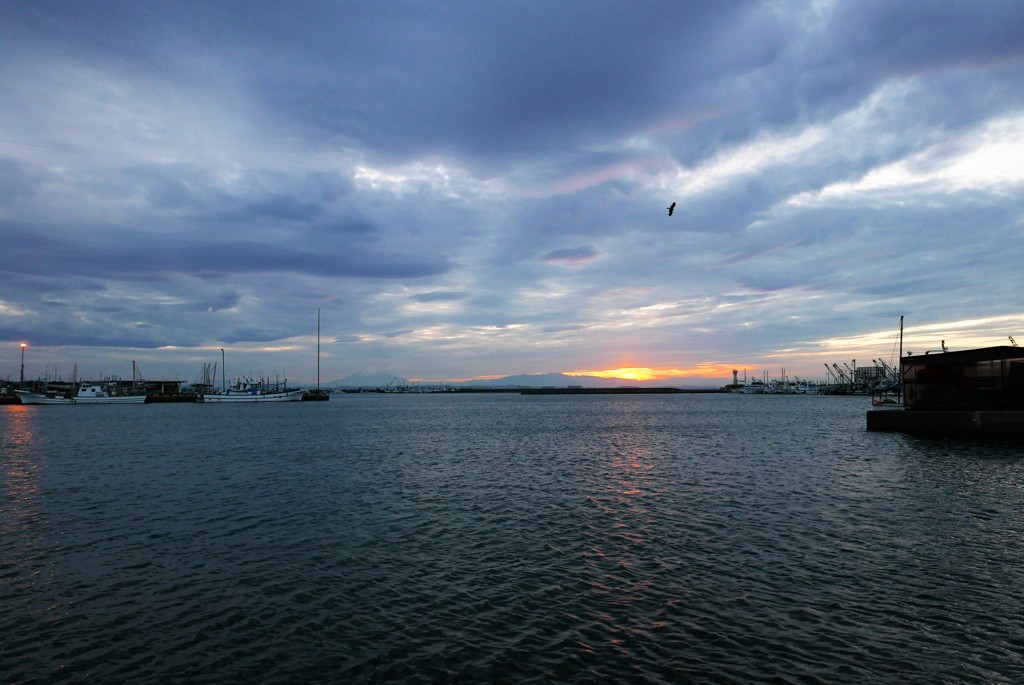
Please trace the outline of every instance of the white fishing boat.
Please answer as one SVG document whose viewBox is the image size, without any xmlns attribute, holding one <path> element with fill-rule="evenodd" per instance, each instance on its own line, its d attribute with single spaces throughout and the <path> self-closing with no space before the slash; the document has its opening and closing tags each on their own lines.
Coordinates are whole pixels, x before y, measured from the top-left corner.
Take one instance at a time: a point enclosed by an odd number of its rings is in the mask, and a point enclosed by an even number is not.
<svg viewBox="0 0 1024 685">
<path fill-rule="evenodd" d="M 74 404 L 74 399 L 65 396 L 54 391 L 41 392 L 43 393 L 15 389 L 14 392 L 19 398 L 22 404 L 26 405 L 30 404 L 35 405 L 69 404 Z"/>
<path fill-rule="evenodd" d="M 742 394 L 767 394 L 769 391 L 769 385 L 760 380 L 753 380 L 749 382 L 739 385 L 736 391 Z"/>
<path fill-rule="evenodd" d="M 213 402 L 230 403 L 253 402 L 275 402 L 300 401 L 306 390 L 298 389 L 289 389 L 284 385 L 275 384 L 271 386 L 266 380 L 240 379 L 225 390 L 215 393 L 206 393 L 199 395 L 199 401 L 204 403 Z"/>
<path fill-rule="evenodd" d="M 222 390 L 218 392 L 202 393 L 198 395 L 198 401 L 205 403 L 277 402 L 300 401 L 307 391 L 301 389 L 287 388 L 287 378 L 282 382 L 271 383 L 268 379 L 239 378 L 233 385 L 228 386 L 226 382 L 226 364 L 225 351 L 221 349 L 222 354 L 221 369 L 221 384 Z"/>
<path fill-rule="evenodd" d="M 146 399 L 146 395 L 123 395 L 113 394 L 101 385 L 95 384 L 83 384 L 79 389 L 74 399 L 75 404 L 139 404 L 144 403 Z"/>
</svg>

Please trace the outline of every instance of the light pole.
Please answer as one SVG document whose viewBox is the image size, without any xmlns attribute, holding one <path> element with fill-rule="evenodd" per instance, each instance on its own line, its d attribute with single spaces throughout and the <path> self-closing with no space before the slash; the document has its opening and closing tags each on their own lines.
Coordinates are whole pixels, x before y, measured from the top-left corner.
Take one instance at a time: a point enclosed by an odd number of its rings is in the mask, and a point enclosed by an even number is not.
<svg viewBox="0 0 1024 685">
<path fill-rule="evenodd" d="M 20 346 L 21 348 L 21 361 L 20 378 L 19 389 L 24 389 L 24 357 L 25 351 L 27 344 L 23 342 Z"/>
</svg>

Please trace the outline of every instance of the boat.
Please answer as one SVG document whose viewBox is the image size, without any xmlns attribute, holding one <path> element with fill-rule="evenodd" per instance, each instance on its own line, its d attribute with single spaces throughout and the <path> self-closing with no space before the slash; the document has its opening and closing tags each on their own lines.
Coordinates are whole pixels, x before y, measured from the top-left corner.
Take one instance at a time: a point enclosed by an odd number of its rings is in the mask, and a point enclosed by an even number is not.
<svg viewBox="0 0 1024 685">
<path fill-rule="evenodd" d="M 214 393 L 203 393 L 198 396 L 198 402 L 212 402 L 231 403 L 250 402 L 275 402 L 300 401 L 306 390 L 298 389 L 288 389 L 286 385 L 272 385 L 262 380 L 255 380 L 251 379 L 240 379 L 225 390 Z"/>
<path fill-rule="evenodd" d="M 756 379 L 738 386 L 737 392 L 744 394 L 766 394 L 769 392 L 767 383 Z"/>
<path fill-rule="evenodd" d="M 896 381 L 885 386 L 877 388 L 873 391 L 872 400 L 872 406 L 902 406 L 902 387 L 897 377 Z"/>
<path fill-rule="evenodd" d="M 82 384 L 73 400 L 77 404 L 140 404 L 146 401 L 146 395 L 121 395 L 113 394 L 99 384 Z"/>
<path fill-rule="evenodd" d="M 276 402 L 301 401 L 306 393 L 303 389 L 288 389 L 286 379 L 282 382 L 272 383 L 267 379 L 238 378 L 233 385 L 228 386 L 226 382 L 226 361 L 225 352 L 222 347 L 221 376 L 222 380 L 221 384 L 222 390 L 218 392 L 202 392 L 197 397 L 197 401 L 204 403 Z"/>
<path fill-rule="evenodd" d="M 17 389 L 13 391 L 19 398 L 22 404 L 42 405 L 65 404 L 74 404 L 74 399 L 65 396 L 54 391 L 38 392 Z"/>
<path fill-rule="evenodd" d="M 889 408 L 903 407 L 903 390 L 902 361 L 897 369 L 888 364 L 880 361 L 881 368 L 884 374 L 882 382 L 874 389 L 872 399 L 872 406 L 876 407 Z M 899 359 L 903 358 L 903 331 L 904 317 L 901 315 L 898 338 L 899 346 Z M 943 349 L 945 345 L 943 340 Z"/>
</svg>

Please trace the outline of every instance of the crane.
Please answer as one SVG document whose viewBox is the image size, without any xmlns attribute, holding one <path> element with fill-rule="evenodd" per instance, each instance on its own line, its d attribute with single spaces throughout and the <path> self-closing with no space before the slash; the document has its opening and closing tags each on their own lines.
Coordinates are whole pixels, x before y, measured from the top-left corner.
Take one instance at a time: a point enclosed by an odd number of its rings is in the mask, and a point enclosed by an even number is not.
<svg viewBox="0 0 1024 685">
<path fill-rule="evenodd" d="M 842 383 L 849 383 L 852 388 L 853 382 L 851 377 L 850 379 L 847 375 L 837 364 L 833 363 L 832 366 L 835 370 L 840 378 Z"/>
<path fill-rule="evenodd" d="M 1010 342 L 1013 347 L 1019 347 L 1018 345 L 1012 336 L 1008 336 Z"/>
</svg>

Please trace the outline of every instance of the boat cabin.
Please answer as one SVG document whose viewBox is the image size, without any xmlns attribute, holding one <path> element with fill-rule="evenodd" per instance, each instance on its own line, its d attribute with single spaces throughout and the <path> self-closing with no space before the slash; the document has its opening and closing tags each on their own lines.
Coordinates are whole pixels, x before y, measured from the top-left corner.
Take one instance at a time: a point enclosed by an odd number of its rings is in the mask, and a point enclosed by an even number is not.
<svg viewBox="0 0 1024 685">
<path fill-rule="evenodd" d="M 1024 348 L 1009 346 L 993 347 L 904 357 L 901 361 L 905 409 L 910 410 L 1024 410 Z"/>
</svg>

